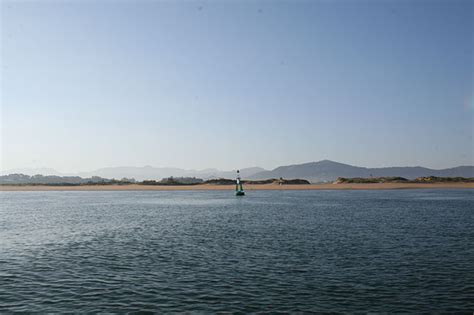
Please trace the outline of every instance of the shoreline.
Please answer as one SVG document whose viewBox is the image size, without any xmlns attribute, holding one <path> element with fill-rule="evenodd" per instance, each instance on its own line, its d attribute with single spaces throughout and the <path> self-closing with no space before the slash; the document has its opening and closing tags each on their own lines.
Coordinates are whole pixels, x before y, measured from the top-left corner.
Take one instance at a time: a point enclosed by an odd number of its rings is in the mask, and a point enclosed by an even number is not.
<svg viewBox="0 0 474 315">
<path fill-rule="evenodd" d="M 257 185 L 245 185 L 243 189 L 247 191 L 258 190 L 381 190 L 404 189 L 474 189 L 474 183 L 381 183 L 359 184 L 318 184 L 286 185 L 265 184 Z M 235 190 L 235 185 L 210 185 L 210 184 L 169 186 L 163 185 L 143 185 L 131 184 L 129 185 L 95 185 L 67 186 L 27 185 L 23 186 L 9 185 L 0 185 L 0 191 L 163 191 L 216 190 Z"/>
</svg>

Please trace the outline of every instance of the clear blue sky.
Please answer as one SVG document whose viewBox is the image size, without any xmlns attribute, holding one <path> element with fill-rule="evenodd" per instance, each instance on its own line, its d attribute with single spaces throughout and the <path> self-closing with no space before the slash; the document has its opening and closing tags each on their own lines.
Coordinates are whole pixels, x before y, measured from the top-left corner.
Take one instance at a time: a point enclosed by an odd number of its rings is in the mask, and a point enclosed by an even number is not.
<svg viewBox="0 0 474 315">
<path fill-rule="evenodd" d="M 266 168 L 327 159 L 363 166 L 421 165 L 436 168 L 474 164 L 473 122 L 474 1 L 415 1 L 153 1 L 1 1 L 1 133 L 2 169 L 26 167 L 50 167 L 66 172 L 89 170 L 107 166 L 164 166 L 232 169 L 258 165 Z"/>
</svg>

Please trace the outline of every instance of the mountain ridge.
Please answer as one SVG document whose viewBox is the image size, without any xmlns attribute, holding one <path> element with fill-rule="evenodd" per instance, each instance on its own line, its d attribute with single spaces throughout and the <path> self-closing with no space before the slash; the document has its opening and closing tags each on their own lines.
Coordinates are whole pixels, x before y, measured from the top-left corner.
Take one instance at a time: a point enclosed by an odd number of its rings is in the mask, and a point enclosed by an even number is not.
<svg viewBox="0 0 474 315">
<path fill-rule="evenodd" d="M 271 170 L 267 170 L 260 167 L 252 167 L 240 169 L 241 177 L 245 179 L 259 180 L 273 178 L 279 178 L 292 179 L 297 178 L 309 180 L 311 182 L 328 182 L 336 180 L 339 177 L 386 177 L 395 176 L 404 177 L 408 179 L 414 179 L 418 177 L 434 176 L 443 177 L 474 177 L 474 166 L 465 165 L 442 169 L 433 169 L 420 166 L 402 166 L 382 167 L 374 168 L 355 166 L 329 160 L 321 160 L 321 161 L 287 165 L 277 167 Z M 148 165 L 140 167 L 133 167 L 129 166 L 101 168 L 93 171 L 73 173 L 61 173 L 51 168 L 23 169 L 27 172 L 22 172 L 22 169 L 1 172 L 3 175 L 15 173 L 21 173 L 27 175 L 35 175 L 41 173 L 36 171 L 45 171 L 42 175 L 71 176 L 78 176 L 88 178 L 94 176 L 119 179 L 124 178 L 133 178 L 140 181 L 145 180 L 153 180 L 166 178 L 171 176 L 178 177 L 196 177 L 205 179 L 226 178 L 234 178 L 236 170 L 225 171 L 212 168 L 198 170 L 186 169 L 171 167 L 154 167 Z"/>
<path fill-rule="evenodd" d="M 299 178 L 308 180 L 312 182 L 330 182 L 334 181 L 339 177 L 344 177 L 348 178 L 357 177 L 386 177 L 397 176 L 409 179 L 414 179 L 420 177 L 434 176 L 443 177 L 474 177 L 474 166 L 460 166 L 443 169 L 432 169 L 419 166 L 370 168 L 366 167 L 361 167 L 328 160 L 321 160 L 323 161 L 305 163 L 285 166 L 281 166 L 270 171 L 264 171 L 251 175 L 249 179 L 282 178 Z"/>
</svg>

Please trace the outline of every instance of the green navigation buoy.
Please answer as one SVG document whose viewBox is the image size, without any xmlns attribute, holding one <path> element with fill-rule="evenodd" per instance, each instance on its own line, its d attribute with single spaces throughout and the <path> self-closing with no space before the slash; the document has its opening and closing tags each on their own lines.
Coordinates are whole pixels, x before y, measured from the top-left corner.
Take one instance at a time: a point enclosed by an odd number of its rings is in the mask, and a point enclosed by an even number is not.
<svg viewBox="0 0 474 315">
<path fill-rule="evenodd" d="M 245 195 L 245 191 L 244 193 L 241 181 L 240 174 L 239 170 L 237 170 L 237 175 L 236 184 L 235 195 L 238 196 L 243 196 Z"/>
</svg>

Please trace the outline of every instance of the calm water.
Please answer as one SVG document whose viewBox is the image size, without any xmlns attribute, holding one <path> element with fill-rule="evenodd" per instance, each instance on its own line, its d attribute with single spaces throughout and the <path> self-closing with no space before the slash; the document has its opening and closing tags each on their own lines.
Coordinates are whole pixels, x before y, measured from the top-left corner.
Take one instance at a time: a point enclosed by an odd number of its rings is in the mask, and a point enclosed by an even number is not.
<svg viewBox="0 0 474 315">
<path fill-rule="evenodd" d="M 224 310 L 247 312 L 257 311 L 412 312 L 472 312 L 474 308 L 474 190 L 405 190 L 401 191 L 289 191 L 285 192 L 253 191 L 243 198 L 235 197 L 229 192 L 0 192 L 0 311 L 31 311 L 48 312 L 79 311 L 137 311 L 142 310 L 215 312 Z"/>
</svg>

